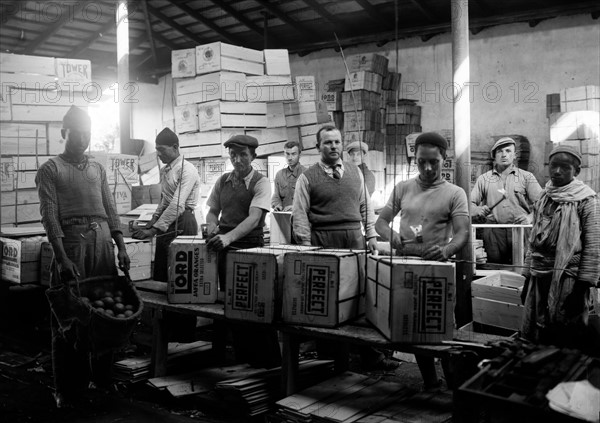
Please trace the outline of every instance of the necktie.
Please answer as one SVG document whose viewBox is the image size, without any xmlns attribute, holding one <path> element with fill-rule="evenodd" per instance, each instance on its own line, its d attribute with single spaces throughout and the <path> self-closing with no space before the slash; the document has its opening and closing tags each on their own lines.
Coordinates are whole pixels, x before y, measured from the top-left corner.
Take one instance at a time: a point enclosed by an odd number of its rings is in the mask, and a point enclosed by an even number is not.
<svg viewBox="0 0 600 423">
<path fill-rule="evenodd" d="M 334 179 L 341 179 L 341 175 L 340 174 L 338 168 L 339 165 L 335 165 L 331 166 L 333 173 L 332 174 Z"/>
</svg>

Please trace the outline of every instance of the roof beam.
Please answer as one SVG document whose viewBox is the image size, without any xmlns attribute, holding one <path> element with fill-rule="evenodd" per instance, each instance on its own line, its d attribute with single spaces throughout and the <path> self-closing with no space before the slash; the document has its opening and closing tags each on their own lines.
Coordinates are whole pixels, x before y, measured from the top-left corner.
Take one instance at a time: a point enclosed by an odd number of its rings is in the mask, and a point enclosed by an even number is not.
<svg viewBox="0 0 600 423">
<path fill-rule="evenodd" d="M 332 14 L 329 12 L 323 7 L 315 0 L 303 0 L 304 2 L 305 3 L 312 7 L 316 12 L 332 24 L 337 25 L 339 24 L 339 20 Z"/>
<path fill-rule="evenodd" d="M 426 16 L 429 21 L 433 22 L 437 22 L 438 18 L 427 8 L 423 6 L 419 0 L 408 0 L 425 16 Z"/>
<path fill-rule="evenodd" d="M 151 17 L 148 11 L 146 1 L 141 1 L 144 15 L 144 19 L 146 31 L 151 50 L 153 60 L 155 65 L 157 64 L 157 57 L 152 30 L 151 21 Z"/>
<path fill-rule="evenodd" d="M 267 11 L 281 20 L 291 26 L 303 35 L 309 39 L 314 39 L 313 32 L 306 28 L 306 27 L 295 20 L 288 17 L 288 15 L 284 13 L 266 0 L 254 0 L 259 4 L 264 7 Z"/>
<path fill-rule="evenodd" d="M 372 4 L 370 4 L 368 0 L 356 0 L 356 1 L 369 15 L 373 20 L 380 22 L 385 22 L 389 19 L 388 18 L 376 10 Z"/>
<path fill-rule="evenodd" d="M 98 30 L 91 36 L 82 41 L 70 54 L 74 57 L 78 56 L 80 54 L 84 51 L 88 49 L 98 38 L 103 36 L 103 34 L 112 30 L 116 29 L 116 25 L 115 20 L 111 19 L 106 23 Z"/>
<path fill-rule="evenodd" d="M 258 34 L 262 37 L 263 35 L 263 29 L 256 25 L 249 19 L 221 0 L 209 0 L 216 5 L 251 30 Z"/>
<path fill-rule="evenodd" d="M 82 1 L 74 4 L 72 8 L 68 7 L 67 13 L 61 13 L 60 18 L 53 24 L 40 34 L 31 42 L 27 45 L 23 51 L 23 54 L 31 54 L 42 44 L 51 37 L 57 32 L 70 20 L 74 17 L 76 13 L 80 11 L 87 3 L 87 1 Z"/>
<path fill-rule="evenodd" d="M 164 23 L 182 34 L 192 40 L 200 44 L 204 44 L 205 40 L 202 39 L 184 27 L 177 23 L 172 19 L 166 16 L 161 13 L 156 9 L 148 4 L 147 5 L 148 11 L 158 19 Z M 178 3 L 176 7 L 181 7 Z"/>
<path fill-rule="evenodd" d="M 210 28 L 218 34 L 225 40 L 230 43 L 237 44 L 241 44 L 240 40 L 228 33 L 218 26 L 214 24 L 212 20 L 208 19 L 200 14 L 197 10 L 192 9 L 191 7 L 187 6 L 186 2 L 174 2 L 170 0 L 167 0 L 169 3 L 185 12 L 189 16 L 199 21 Z M 200 45 L 206 42 L 204 41 L 199 41 Z M 180 26 L 183 30 L 184 28 Z"/>
</svg>

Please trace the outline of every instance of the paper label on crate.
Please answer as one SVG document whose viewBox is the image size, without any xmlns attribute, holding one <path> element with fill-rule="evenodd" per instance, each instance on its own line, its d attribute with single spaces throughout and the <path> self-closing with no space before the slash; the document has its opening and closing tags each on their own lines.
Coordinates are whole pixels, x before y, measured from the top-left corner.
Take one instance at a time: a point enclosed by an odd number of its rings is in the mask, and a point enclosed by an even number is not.
<svg viewBox="0 0 600 423">
<path fill-rule="evenodd" d="M 418 332 L 431 334 L 438 333 L 443 334 L 446 330 L 446 304 L 448 285 L 446 282 L 446 278 L 422 277 L 419 281 L 418 287 L 420 292 L 418 297 L 420 301 L 418 313 L 419 319 L 417 328 Z"/>
<path fill-rule="evenodd" d="M 305 308 L 305 314 L 319 316 L 328 316 L 328 299 L 329 291 L 328 287 L 329 275 L 329 266 L 322 266 L 309 264 L 306 266 L 307 284 L 307 292 Z"/>
<path fill-rule="evenodd" d="M 254 276 L 255 272 L 254 271 L 255 265 L 252 263 L 234 262 L 233 271 L 232 309 L 244 311 L 252 311 L 254 295 L 253 288 L 255 285 Z"/>
</svg>

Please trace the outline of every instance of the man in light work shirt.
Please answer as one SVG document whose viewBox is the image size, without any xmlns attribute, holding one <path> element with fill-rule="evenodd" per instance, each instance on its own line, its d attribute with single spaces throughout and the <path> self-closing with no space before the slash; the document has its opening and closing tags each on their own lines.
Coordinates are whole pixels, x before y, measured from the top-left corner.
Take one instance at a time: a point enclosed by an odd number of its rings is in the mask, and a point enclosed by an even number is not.
<svg viewBox="0 0 600 423">
<path fill-rule="evenodd" d="M 271 200 L 271 205 L 274 211 L 292 211 L 292 206 L 297 178 L 307 169 L 299 163 L 301 154 L 299 142 L 295 141 L 288 141 L 284 146 L 284 152 L 288 167 L 278 171 L 275 177 L 274 190 L 273 196 Z"/>
<path fill-rule="evenodd" d="M 471 217 L 477 220 L 483 220 L 487 223 L 510 224 L 531 224 L 533 220 L 532 211 L 532 206 L 540 197 L 542 189 L 532 173 L 520 169 L 513 163 L 516 157 L 515 148 L 516 142 L 511 137 L 503 137 L 494 144 L 491 150 L 491 155 L 494 160 L 494 168 L 479 176 L 471 192 Z M 484 245 L 489 263 L 512 264 L 512 230 L 508 228 L 483 228 L 483 235 Z"/>
<path fill-rule="evenodd" d="M 200 186 L 200 178 L 196 167 L 189 162 L 184 160 L 179 151 L 179 141 L 177 135 L 167 127 L 156 136 L 156 149 L 159 159 L 167 165 L 161 169 L 160 174 L 162 191 L 161 200 L 151 220 L 144 229 L 137 230 L 132 236 L 137 239 L 146 239 L 157 235 L 153 279 L 157 281 L 168 282 L 168 254 L 170 244 L 177 235 L 198 235 L 198 226 L 194 212 L 198 202 Z"/>
</svg>

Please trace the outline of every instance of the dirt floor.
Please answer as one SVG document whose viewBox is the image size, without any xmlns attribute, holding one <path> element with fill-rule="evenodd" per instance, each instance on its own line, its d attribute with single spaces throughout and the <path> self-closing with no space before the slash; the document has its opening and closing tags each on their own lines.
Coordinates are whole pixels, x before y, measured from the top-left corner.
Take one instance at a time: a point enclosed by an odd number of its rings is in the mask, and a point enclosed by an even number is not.
<svg viewBox="0 0 600 423">
<path fill-rule="evenodd" d="M 163 423 L 186 422 L 229 422 L 264 421 L 264 418 L 251 419 L 238 416 L 234 407 L 228 407 L 215 395 L 193 396 L 175 400 L 170 394 L 153 389 L 143 382 L 132 384 L 121 383 L 115 384 L 115 392 L 105 392 L 90 390 L 83 395 L 83 400 L 74 409 L 62 410 L 54 407 L 50 350 L 49 310 L 42 292 L 37 290 L 18 289 L 0 292 L 0 377 L 0 421 L 10 423 L 70 423 L 89 422 L 104 423 L 159 422 Z M 416 364 L 402 361 L 398 369 L 392 372 L 373 372 L 368 374 L 379 376 L 388 381 L 393 381 L 417 390 L 421 389 L 422 381 Z M 142 345 L 132 345 L 127 352 L 129 356 L 149 353 L 149 348 Z M 351 370 L 361 372 L 354 354 L 351 358 Z M 442 374 L 438 364 L 438 375 Z"/>
</svg>

